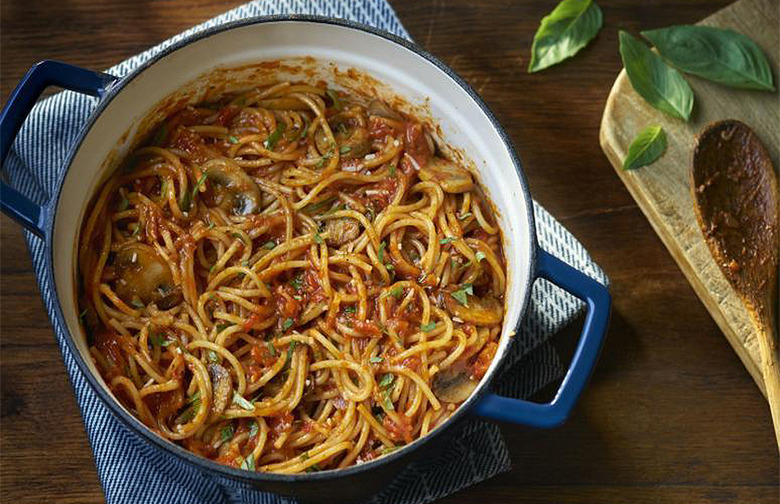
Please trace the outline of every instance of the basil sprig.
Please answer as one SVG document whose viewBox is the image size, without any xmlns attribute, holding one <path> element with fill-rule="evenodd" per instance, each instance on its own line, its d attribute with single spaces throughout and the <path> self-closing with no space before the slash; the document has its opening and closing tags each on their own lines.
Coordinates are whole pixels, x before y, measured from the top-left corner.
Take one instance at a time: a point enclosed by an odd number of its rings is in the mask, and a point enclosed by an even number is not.
<svg viewBox="0 0 780 504">
<path fill-rule="evenodd" d="M 623 170 L 631 170 L 649 165 L 658 160 L 663 154 L 667 145 L 666 134 L 660 125 L 652 125 L 647 127 L 637 135 L 630 145 L 627 157 L 624 161 L 623 166 Z"/>
<path fill-rule="evenodd" d="M 603 17 L 601 10 L 593 0 L 562 0 L 551 13 L 543 18 L 533 41 L 531 52 L 531 60 L 528 67 L 528 73 L 540 71 L 573 56 L 583 48 L 595 37 L 602 27 Z"/>
<path fill-rule="evenodd" d="M 667 114 L 687 121 L 690 117 L 694 100 L 693 92 L 683 76 L 675 69 L 666 64 L 664 60 L 647 46 L 624 31 L 620 31 L 619 35 L 620 45 L 620 54 L 630 82 L 633 88 L 653 107 Z"/>
<path fill-rule="evenodd" d="M 769 64 L 762 50 L 746 36 L 730 30 L 704 26 L 679 25 L 655 30 L 644 31 L 640 33 L 653 44 L 663 58 L 681 71 L 732 87 L 774 91 L 773 78 Z"/>
</svg>

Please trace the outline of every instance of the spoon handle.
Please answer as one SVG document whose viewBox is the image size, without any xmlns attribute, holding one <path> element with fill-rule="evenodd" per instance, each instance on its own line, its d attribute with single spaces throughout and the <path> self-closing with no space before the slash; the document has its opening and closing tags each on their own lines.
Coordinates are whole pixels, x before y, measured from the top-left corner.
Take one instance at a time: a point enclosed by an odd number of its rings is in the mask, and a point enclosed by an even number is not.
<svg viewBox="0 0 780 504">
<path fill-rule="evenodd" d="M 777 346 L 773 337 L 771 327 L 762 323 L 756 324 L 761 361 L 762 373 L 764 378 L 766 393 L 769 404 L 774 426 L 776 439 L 778 443 L 778 449 L 780 452 L 780 366 L 778 363 L 778 355 Z"/>
</svg>

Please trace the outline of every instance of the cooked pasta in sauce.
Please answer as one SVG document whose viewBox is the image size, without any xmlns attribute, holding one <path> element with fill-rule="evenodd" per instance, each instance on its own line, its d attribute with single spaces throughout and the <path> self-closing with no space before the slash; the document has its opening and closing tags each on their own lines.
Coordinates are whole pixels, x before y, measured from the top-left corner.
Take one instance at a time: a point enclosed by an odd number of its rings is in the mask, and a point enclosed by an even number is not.
<svg viewBox="0 0 780 504">
<path fill-rule="evenodd" d="M 282 82 L 177 110 L 101 186 L 87 210 L 80 235 L 78 262 L 81 316 L 95 364 L 116 398 L 151 430 L 201 456 L 247 470 L 290 473 L 336 469 L 371 460 L 420 438 L 445 421 L 472 392 L 496 354 L 504 312 L 506 275 L 501 236 L 491 205 L 469 171 L 447 158 L 423 124 L 377 100 L 305 83 Z"/>
</svg>

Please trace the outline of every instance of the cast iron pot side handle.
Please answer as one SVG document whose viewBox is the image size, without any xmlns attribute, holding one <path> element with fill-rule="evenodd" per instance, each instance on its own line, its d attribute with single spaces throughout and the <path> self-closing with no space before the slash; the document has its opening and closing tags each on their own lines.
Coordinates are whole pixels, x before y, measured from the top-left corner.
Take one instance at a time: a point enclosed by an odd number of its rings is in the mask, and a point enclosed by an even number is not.
<svg viewBox="0 0 780 504">
<path fill-rule="evenodd" d="M 96 72 L 53 60 L 44 60 L 31 67 L 14 90 L 0 114 L 0 167 L 3 164 L 15 138 L 24 121 L 45 88 L 51 85 L 101 98 L 118 78 L 108 74 Z M 42 237 L 44 233 L 45 209 L 29 199 L 0 178 L 0 209 L 27 229 L 37 235 Z"/>
<path fill-rule="evenodd" d="M 604 339 L 609 321 L 611 308 L 611 297 L 607 288 L 595 280 L 550 254 L 539 248 L 537 260 L 537 275 L 559 286 L 587 303 L 587 314 L 582 334 L 568 370 L 559 389 L 551 403 L 539 403 L 504 397 L 494 394 L 486 395 L 476 406 L 475 413 L 491 419 L 513 423 L 545 428 L 558 426 L 566 420 L 582 392 L 595 365 Z"/>
</svg>

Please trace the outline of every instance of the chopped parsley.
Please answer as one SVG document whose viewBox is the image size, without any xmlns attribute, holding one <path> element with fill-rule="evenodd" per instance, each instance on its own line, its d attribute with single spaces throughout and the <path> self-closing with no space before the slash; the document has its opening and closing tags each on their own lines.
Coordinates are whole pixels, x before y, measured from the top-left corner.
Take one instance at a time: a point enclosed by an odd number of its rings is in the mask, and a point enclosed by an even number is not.
<svg viewBox="0 0 780 504">
<path fill-rule="evenodd" d="M 319 244 L 323 244 L 323 240 L 319 233 L 320 232 L 315 232 L 314 235 L 314 239 L 315 243 Z"/>
<path fill-rule="evenodd" d="M 327 155 L 322 156 L 315 166 L 316 168 L 320 168 L 324 166 L 325 162 L 329 161 L 331 157 L 330 154 L 325 154 Z"/>
<path fill-rule="evenodd" d="M 378 384 L 380 388 L 385 389 L 386 389 L 390 388 L 393 384 L 395 380 L 395 375 L 391 373 L 385 373 Z"/>
<path fill-rule="evenodd" d="M 302 288 L 303 284 L 303 275 L 304 274 L 300 273 L 294 277 L 290 282 L 291 286 L 294 288 L 296 292 L 300 292 Z"/>
<path fill-rule="evenodd" d="M 299 341 L 295 340 L 291 340 L 290 343 L 287 355 L 287 364 L 289 364 L 292 358 L 293 353 Z"/>
<path fill-rule="evenodd" d="M 384 251 L 386 247 L 386 242 L 382 241 L 380 244 L 377 255 L 377 258 L 380 263 L 383 263 L 384 255 Z"/>
<path fill-rule="evenodd" d="M 486 257 L 484 253 L 481 251 L 477 251 L 475 255 L 477 262 L 481 262 Z"/>
<path fill-rule="evenodd" d="M 436 323 L 432 321 L 427 324 L 421 324 L 420 329 L 424 332 L 429 332 L 435 329 L 436 325 Z"/>
<path fill-rule="evenodd" d="M 268 341 L 266 344 L 271 356 L 276 357 L 277 354 L 275 346 L 274 346 L 272 341 Z"/>
<path fill-rule="evenodd" d="M 137 308 L 141 309 L 145 307 L 144 303 L 139 299 L 138 298 L 134 298 L 131 302 L 132 305 Z"/>
<path fill-rule="evenodd" d="M 306 472 L 314 472 L 321 471 L 321 469 L 319 465 L 315 463 L 311 466 L 307 468 L 306 467 Z"/>
<path fill-rule="evenodd" d="M 384 362 L 384 358 L 383 357 L 375 356 L 376 357 L 371 357 L 369 360 L 369 362 L 374 363 L 380 363 Z"/>
<path fill-rule="evenodd" d="M 221 438 L 223 442 L 226 442 L 232 439 L 234 434 L 234 430 L 232 424 L 229 424 L 221 429 Z"/>
<path fill-rule="evenodd" d="M 209 349 L 208 354 L 208 360 L 213 363 L 217 363 L 219 362 L 219 358 L 218 354 L 214 351 Z"/>
<path fill-rule="evenodd" d="M 263 245 L 263 248 L 270 250 L 276 247 L 276 243 L 274 241 L 270 240 Z"/>
<path fill-rule="evenodd" d="M 396 173 L 396 166 L 397 165 L 393 164 L 389 166 L 389 176 L 394 177 L 395 177 Z"/>
<path fill-rule="evenodd" d="M 356 309 L 355 306 L 348 306 L 343 309 L 343 313 L 346 314 L 352 314 L 356 313 Z"/>
<path fill-rule="evenodd" d="M 452 297 L 458 301 L 464 306 L 468 306 L 467 294 L 473 295 L 473 287 L 471 283 L 466 283 L 461 286 L 461 288 L 457 290 L 452 293 Z"/>
<path fill-rule="evenodd" d="M 273 150 L 278 142 L 281 138 L 286 128 L 286 123 L 282 122 L 278 122 L 276 127 L 274 131 L 267 137 L 264 143 L 264 147 L 269 150 Z"/>
<path fill-rule="evenodd" d="M 452 237 L 446 237 L 442 239 L 441 238 L 440 243 L 441 245 L 445 245 L 450 243 L 456 240 L 458 238 Z"/>
<path fill-rule="evenodd" d="M 289 318 L 285 319 L 282 325 L 283 332 L 284 331 L 286 331 L 292 327 L 294 323 L 293 319 Z"/>
<path fill-rule="evenodd" d="M 251 411 L 255 409 L 253 403 L 249 401 L 241 395 L 236 392 L 234 392 L 232 403 L 246 410 Z"/>
<path fill-rule="evenodd" d="M 250 424 L 250 431 L 249 433 L 251 438 L 255 437 L 258 433 L 259 431 L 259 427 L 256 421 L 252 421 Z"/>
<path fill-rule="evenodd" d="M 349 146 L 342 146 L 341 148 L 340 146 L 339 153 L 341 154 L 345 154 L 351 151 L 351 147 Z"/>
<path fill-rule="evenodd" d="M 380 451 L 381 455 L 386 455 L 395 451 L 396 451 L 401 447 L 397 446 L 392 446 L 390 447 L 382 447 Z"/>
<path fill-rule="evenodd" d="M 239 141 L 237 137 L 230 135 L 232 136 L 228 136 L 228 141 L 233 144 L 235 144 Z"/>
<path fill-rule="evenodd" d="M 250 454 L 247 458 L 244 459 L 240 466 L 241 469 L 251 471 L 255 471 L 255 467 L 254 454 Z"/>
<path fill-rule="evenodd" d="M 394 297 L 398 298 L 402 297 L 404 290 L 402 286 L 395 286 L 390 290 L 389 294 Z"/>
<path fill-rule="evenodd" d="M 316 203 L 311 203 L 307 205 L 303 208 L 304 212 L 318 214 L 322 210 L 328 207 L 336 200 L 336 196 L 331 196 L 320 201 Z"/>
</svg>

